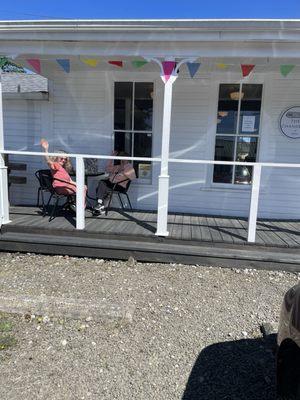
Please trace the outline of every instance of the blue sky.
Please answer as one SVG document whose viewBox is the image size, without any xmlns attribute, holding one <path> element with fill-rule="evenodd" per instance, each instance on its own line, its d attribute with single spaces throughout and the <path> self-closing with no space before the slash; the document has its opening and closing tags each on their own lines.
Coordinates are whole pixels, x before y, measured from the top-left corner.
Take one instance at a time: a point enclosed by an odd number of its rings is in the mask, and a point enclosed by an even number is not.
<svg viewBox="0 0 300 400">
<path fill-rule="evenodd" d="M 27 1 L 21 0 L 16 0 L 9 2 L 2 0 L 0 4 L 0 20 L 25 19 L 77 18 L 117 19 L 128 18 L 246 18 L 300 18 L 300 0 L 230 0 L 188 0 L 172 0 L 168 1 L 164 0 L 110 0 L 112 1 L 102 0 L 95 1 L 87 0 L 83 1 L 73 0 L 31 0 Z"/>
</svg>

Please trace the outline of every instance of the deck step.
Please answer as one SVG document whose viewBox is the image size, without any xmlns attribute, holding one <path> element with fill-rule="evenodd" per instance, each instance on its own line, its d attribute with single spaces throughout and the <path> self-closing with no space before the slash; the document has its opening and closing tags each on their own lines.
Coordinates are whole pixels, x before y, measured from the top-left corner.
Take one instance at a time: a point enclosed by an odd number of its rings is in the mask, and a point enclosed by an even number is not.
<svg viewBox="0 0 300 400">
<path fill-rule="evenodd" d="M 91 257 L 115 259 L 127 259 L 131 256 L 140 261 L 170 263 L 176 262 L 188 264 L 211 265 L 225 267 L 279 269 L 296 272 L 300 271 L 300 249 L 275 248 L 256 246 L 220 244 L 197 243 L 163 239 L 159 241 L 150 238 L 141 240 L 125 239 L 117 235 L 111 236 L 91 237 L 82 232 L 81 236 L 76 236 L 70 233 L 62 235 L 19 232 L 15 231 L 3 232 L 0 236 L 0 251 L 10 251 L 29 252 L 49 254 L 61 254 L 73 256 Z"/>
</svg>

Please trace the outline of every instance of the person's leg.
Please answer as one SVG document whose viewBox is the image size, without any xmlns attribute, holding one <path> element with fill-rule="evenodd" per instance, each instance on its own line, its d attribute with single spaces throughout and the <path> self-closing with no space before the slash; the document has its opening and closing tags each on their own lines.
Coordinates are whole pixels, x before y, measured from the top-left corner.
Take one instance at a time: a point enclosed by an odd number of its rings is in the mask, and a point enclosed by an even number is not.
<svg viewBox="0 0 300 400">
<path fill-rule="evenodd" d="M 105 180 L 106 181 L 99 181 L 96 191 L 97 204 L 95 205 L 94 210 L 99 213 L 104 214 L 105 210 L 104 209 L 104 201 L 107 196 L 109 192 L 109 190 L 108 186 L 110 182 Z"/>
<path fill-rule="evenodd" d="M 96 195 L 98 201 L 99 200 L 102 202 L 107 195 L 109 191 L 108 188 L 109 181 L 103 180 L 104 181 L 99 181 L 96 191 Z"/>
</svg>

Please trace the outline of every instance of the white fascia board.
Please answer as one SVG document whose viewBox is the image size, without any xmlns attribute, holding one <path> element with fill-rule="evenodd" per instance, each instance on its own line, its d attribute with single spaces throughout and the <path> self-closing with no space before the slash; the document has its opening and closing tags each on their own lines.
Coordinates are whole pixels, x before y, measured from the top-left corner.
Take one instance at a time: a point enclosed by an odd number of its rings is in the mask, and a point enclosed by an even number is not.
<svg viewBox="0 0 300 400">
<path fill-rule="evenodd" d="M 4 41 L 0 41 L 0 54 L 7 55 L 18 55 L 19 59 L 26 58 L 29 56 L 38 56 L 42 61 L 46 61 L 57 56 L 98 56 L 107 57 L 116 56 L 129 57 L 133 56 L 158 57 L 166 57 L 170 56 L 175 57 L 224 58 L 236 57 L 237 58 L 272 58 L 285 59 L 289 58 L 296 59 L 300 58 L 300 43 L 293 43 L 287 42 L 283 43 L 255 42 L 225 42 L 225 43 L 213 41 L 209 42 L 162 42 L 158 43 L 152 42 L 79 42 L 75 43 L 65 42 Z"/>
<path fill-rule="evenodd" d="M 229 41 L 260 40 L 279 41 L 300 41 L 300 20 L 54 20 L 44 21 L 0 21 L 0 40 L 20 40 L 73 41 L 153 41 L 209 41 L 214 40 Z"/>
</svg>

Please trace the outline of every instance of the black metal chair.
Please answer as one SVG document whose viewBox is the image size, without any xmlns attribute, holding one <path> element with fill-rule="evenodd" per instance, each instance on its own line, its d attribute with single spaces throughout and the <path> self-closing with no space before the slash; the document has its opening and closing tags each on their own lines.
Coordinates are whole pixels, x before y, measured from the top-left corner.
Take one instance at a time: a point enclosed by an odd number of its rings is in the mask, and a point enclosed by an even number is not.
<svg viewBox="0 0 300 400">
<path fill-rule="evenodd" d="M 62 208 L 70 208 L 70 204 L 74 204 L 74 195 L 66 195 L 58 194 L 53 187 L 53 178 L 50 169 L 46 169 L 44 170 L 39 170 L 34 173 L 39 182 L 38 194 L 37 199 L 37 207 L 40 207 L 40 199 L 41 197 L 43 216 L 46 216 L 48 207 L 52 199 L 55 199 L 55 202 L 50 214 L 49 218 L 49 222 L 55 218 L 55 213 L 60 199 L 66 199 L 65 203 L 63 204 Z M 48 201 L 45 204 L 45 199 L 44 195 L 45 193 L 50 194 Z"/>
<path fill-rule="evenodd" d="M 105 215 L 107 215 L 110 208 L 110 207 L 113 197 L 114 194 L 117 194 L 122 209 L 125 209 L 122 199 L 121 195 L 125 195 L 127 199 L 127 201 L 130 207 L 130 210 L 132 210 L 132 206 L 127 192 L 128 192 L 130 186 L 132 181 L 130 179 L 126 179 L 126 180 L 116 183 L 114 185 L 111 190 L 110 190 L 108 203 L 105 211 Z M 120 185 L 118 185 L 122 182 L 127 182 L 126 186 L 124 188 Z"/>
</svg>

